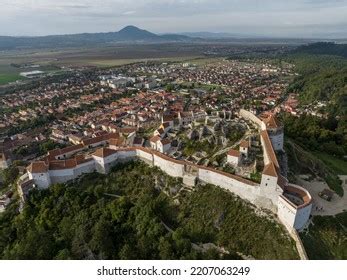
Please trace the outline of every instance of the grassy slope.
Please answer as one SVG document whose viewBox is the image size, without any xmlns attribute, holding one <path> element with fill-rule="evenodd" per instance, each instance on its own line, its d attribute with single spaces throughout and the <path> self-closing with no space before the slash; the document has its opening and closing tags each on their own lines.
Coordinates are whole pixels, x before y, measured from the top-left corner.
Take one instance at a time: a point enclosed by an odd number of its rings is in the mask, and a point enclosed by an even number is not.
<svg viewBox="0 0 347 280">
<path fill-rule="evenodd" d="M 347 260 L 347 211 L 334 217 L 332 216 L 323 217 L 319 216 L 314 217 L 312 225 L 305 232 L 301 233 L 301 237 L 305 247 L 308 255 L 310 259 L 316 260 L 321 259 L 334 259 Z"/>
<path fill-rule="evenodd" d="M 334 170 L 339 175 L 347 175 L 347 161 L 337 158 L 328 154 L 322 153 L 317 153 L 319 152 L 315 153 L 314 154 L 314 155 L 324 162 L 328 167 Z"/>
<path fill-rule="evenodd" d="M 337 169 L 333 168 L 331 162 L 330 165 L 326 163 L 327 159 L 328 159 L 336 164 L 338 162 L 336 158 L 325 154 L 318 154 L 321 156 L 319 157 L 315 154 L 309 151 L 305 150 L 291 139 L 289 141 L 288 137 L 285 142 L 285 149 L 287 153 L 288 157 L 288 162 L 291 173 L 298 174 L 313 173 L 311 174 L 317 175 L 325 179 L 330 188 L 336 192 L 339 196 L 343 196 L 344 194 L 340 179 L 338 177 L 340 174 Z M 324 160 L 322 159 L 320 157 L 324 157 Z M 339 169 L 343 168 L 342 165 Z"/>
</svg>

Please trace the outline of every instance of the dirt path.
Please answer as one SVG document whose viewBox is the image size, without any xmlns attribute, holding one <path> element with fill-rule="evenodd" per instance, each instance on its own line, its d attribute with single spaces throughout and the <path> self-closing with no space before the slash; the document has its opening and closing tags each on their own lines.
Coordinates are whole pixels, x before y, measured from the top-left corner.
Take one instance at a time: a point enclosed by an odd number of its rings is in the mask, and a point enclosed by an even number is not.
<svg viewBox="0 0 347 280">
<path fill-rule="evenodd" d="M 316 179 L 309 181 L 302 179 L 302 176 L 297 176 L 298 184 L 302 186 L 308 190 L 314 199 L 314 203 L 312 211 L 312 215 L 316 215 L 325 216 L 335 215 L 347 210 L 347 186 L 344 187 L 344 191 L 345 195 L 341 197 L 335 194 L 334 195 L 332 201 L 327 201 L 319 197 L 319 193 L 325 189 L 329 189 L 329 187 L 324 180 L 320 181 Z M 323 208 L 323 210 L 319 209 Z"/>
</svg>

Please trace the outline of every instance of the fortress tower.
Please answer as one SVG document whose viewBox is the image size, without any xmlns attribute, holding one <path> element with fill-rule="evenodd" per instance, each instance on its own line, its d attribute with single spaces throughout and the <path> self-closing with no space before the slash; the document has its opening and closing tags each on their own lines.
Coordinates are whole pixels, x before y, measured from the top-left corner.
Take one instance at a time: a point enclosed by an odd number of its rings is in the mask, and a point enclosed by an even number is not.
<svg viewBox="0 0 347 280">
<path fill-rule="evenodd" d="M 283 151 L 284 135 L 284 126 L 278 120 L 275 115 L 271 114 L 267 118 L 263 120 L 262 128 L 263 130 L 267 130 L 273 147 L 275 151 Z"/>
</svg>

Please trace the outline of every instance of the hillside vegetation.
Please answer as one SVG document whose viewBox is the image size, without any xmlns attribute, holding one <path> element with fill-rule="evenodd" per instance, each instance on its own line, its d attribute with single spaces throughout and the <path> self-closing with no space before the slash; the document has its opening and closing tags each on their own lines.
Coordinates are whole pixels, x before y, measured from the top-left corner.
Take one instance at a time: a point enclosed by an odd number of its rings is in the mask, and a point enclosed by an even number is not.
<svg viewBox="0 0 347 280">
<path fill-rule="evenodd" d="M 300 74 L 288 88 L 288 92 L 295 92 L 299 93 L 302 104 L 310 104 L 316 101 L 331 101 L 330 105 L 328 108 L 328 112 L 332 114 L 342 114 L 346 112 L 347 104 L 347 59 L 335 56 L 315 55 L 296 55 L 290 56 L 289 60 L 296 65 L 296 71 Z"/>
<path fill-rule="evenodd" d="M 314 260 L 317 259 L 332 259 L 347 260 L 347 212 L 345 212 L 333 217 L 329 216 L 325 217 L 317 216 L 313 218 L 312 224 L 306 231 L 301 234 L 302 239 L 308 255 L 310 259 Z"/>
<path fill-rule="evenodd" d="M 220 258 L 239 259 L 240 254 L 260 259 L 297 259 L 298 257 L 293 240 L 289 238 L 284 228 L 266 215 L 262 217 L 256 214 L 252 206 L 229 193 L 213 186 L 201 186 L 192 193 L 182 190 L 182 181 L 167 176 L 156 168 L 152 168 L 142 163 L 131 163 L 126 165 L 118 166 L 110 175 L 91 174 L 76 182 L 64 185 L 56 185 L 47 190 L 33 192 L 22 213 L 17 215 L 15 203 L 0 218 L 0 258 L 5 259 L 216 259 Z M 217 247 L 213 246 L 207 250 L 196 249 L 196 245 L 213 242 Z M 181 190 L 179 197 L 180 205 L 175 204 L 173 198 L 178 190 Z M 224 247 L 228 252 L 223 255 L 219 253 L 218 247 Z"/>
<path fill-rule="evenodd" d="M 288 88 L 288 92 L 297 92 L 300 96 L 302 104 L 310 104 L 317 101 L 328 101 L 329 103 L 325 113 L 335 116 L 341 117 L 340 124 L 346 130 L 347 100 L 347 44 L 321 43 L 316 43 L 305 46 L 301 46 L 284 58 L 295 64 L 295 71 L 299 74 Z"/>
<path fill-rule="evenodd" d="M 344 195 L 344 191 L 342 186 L 341 181 L 338 176 L 346 173 L 347 171 L 343 165 L 338 169 L 333 168 L 337 164 L 341 162 L 346 163 L 333 156 L 328 155 L 324 153 L 320 152 L 313 153 L 308 150 L 303 149 L 300 145 L 296 144 L 294 141 L 287 139 L 285 143 L 285 149 L 287 153 L 288 157 L 288 162 L 290 171 L 289 174 L 290 180 L 294 182 L 296 181 L 295 174 L 305 174 L 309 173 L 320 177 L 324 179 L 330 188 L 335 191 L 337 195 L 342 196 Z M 331 162 L 335 162 L 333 166 Z"/>
<path fill-rule="evenodd" d="M 286 137 L 291 138 L 292 147 L 287 146 L 290 151 L 293 147 L 299 160 L 294 159 L 292 169 L 297 169 L 301 166 L 306 165 L 306 169 L 316 169 L 317 173 L 325 179 L 331 188 L 335 190 L 340 196 L 344 193 L 337 175 L 346 174 L 346 168 L 347 162 L 345 158 L 347 151 L 347 45 L 330 43 L 317 43 L 298 48 L 286 57 L 286 60 L 295 64 L 297 74 L 299 74 L 289 86 L 288 91 L 298 93 L 301 105 L 306 105 L 312 109 L 317 102 L 324 102 L 327 106 L 322 106 L 318 111 L 325 116 L 324 118 L 308 115 L 304 115 L 297 117 L 286 114 L 283 117 Z M 302 154 L 297 152 L 301 149 L 292 145 L 294 144 L 303 148 Z M 310 166 L 306 164 L 310 162 Z"/>
<path fill-rule="evenodd" d="M 293 53 L 300 54 L 325 55 L 331 55 L 340 56 L 346 58 L 347 58 L 347 44 L 336 44 L 332 42 L 317 42 L 319 43 L 315 43 L 298 47 L 297 49 L 293 51 Z"/>
</svg>

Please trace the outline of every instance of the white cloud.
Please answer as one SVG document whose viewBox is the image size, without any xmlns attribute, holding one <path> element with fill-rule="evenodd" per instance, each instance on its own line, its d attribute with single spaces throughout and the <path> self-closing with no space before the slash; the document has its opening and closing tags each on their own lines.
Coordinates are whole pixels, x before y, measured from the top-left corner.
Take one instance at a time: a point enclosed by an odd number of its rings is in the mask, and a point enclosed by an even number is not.
<svg viewBox="0 0 347 280">
<path fill-rule="evenodd" d="M 136 14 L 136 11 L 125 11 L 127 12 L 123 12 L 122 15 L 132 15 Z"/>
<path fill-rule="evenodd" d="M 128 24 L 133 24 L 158 32 L 203 31 L 217 31 L 265 33 L 269 34 L 273 33 L 287 35 L 310 33 L 312 28 L 326 32 L 332 31 L 343 26 L 347 29 L 347 0 L 197 0 L 81 0 L 1 0 L 0 21 L 0 35 L 27 35 L 109 31 L 114 31 Z"/>
</svg>

